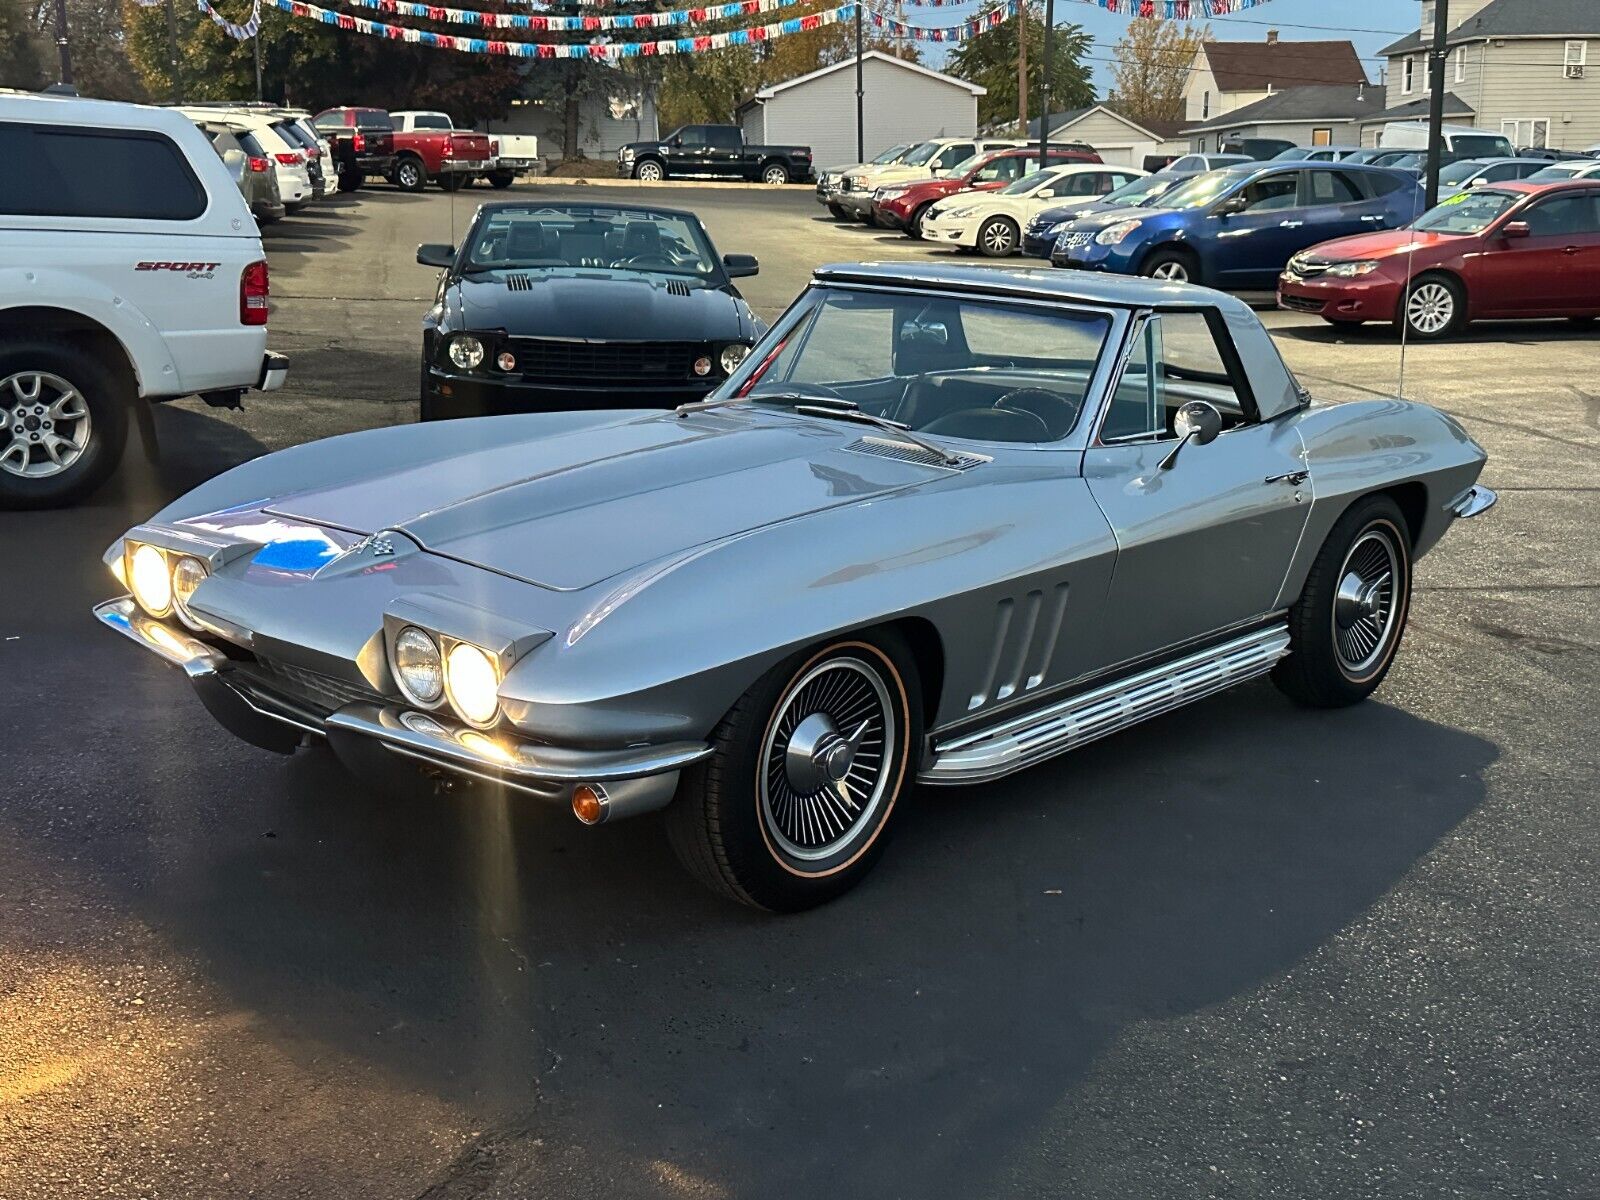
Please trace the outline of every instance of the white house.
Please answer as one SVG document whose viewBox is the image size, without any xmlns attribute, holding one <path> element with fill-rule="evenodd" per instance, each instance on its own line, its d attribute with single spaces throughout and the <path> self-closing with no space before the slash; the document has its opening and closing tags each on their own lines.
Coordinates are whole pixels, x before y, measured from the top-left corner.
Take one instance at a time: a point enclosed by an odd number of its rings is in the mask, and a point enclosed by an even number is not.
<svg viewBox="0 0 1600 1200">
<path fill-rule="evenodd" d="M 1287 88 L 1309 85 L 1362 84 L 1368 78 L 1351 41 L 1283 41 L 1276 30 L 1268 30 L 1264 41 L 1213 41 L 1204 43 L 1197 52 L 1183 89 L 1183 118 L 1190 125 L 1204 124 Z"/>
<path fill-rule="evenodd" d="M 1284 89 L 1210 120 L 1193 124 L 1182 132 L 1196 152 L 1217 152 L 1233 138 L 1268 138 L 1285 140 L 1300 146 L 1361 144 L 1362 123 L 1376 118 L 1385 111 L 1385 89 L 1381 86 L 1362 83 L 1330 85 L 1315 84 Z"/>
<path fill-rule="evenodd" d="M 578 144 L 583 155 L 592 159 L 614 158 L 619 147 L 626 143 L 655 140 L 660 134 L 653 97 L 646 91 L 630 95 L 621 90 L 616 97 L 587 94 L 579 103 Z M 506 114 L 483 123 L 486 133 L 536 134 L 541 156 L 552 161 L 561 159 L 565 135 L 565 105 L 561 99 L 520 98 L 512 100 Z"/>
<path fill-rule="evenodd" d="M 977 100 L 987 89 L 874 49 L 863 54 L 863 73 L 865 154 L 869 159 L 893 145 L 947 136 L 973 136 L 977 128 Z M 760 89 L 737 108 L 736 117 L 750 143 L 810 145 L 818 168 L 857 162 L 856 58 L 852 57 L 802 76 Z"/>
<path fill-rule="evenodd" d="M 1185 153 L 1188 144 L 1176 135 L 1184 122 L 1147 120 L 1139 122 L 1125 116 L 1102 102 L 1082 108 L 1052 115 L 1049 121 L 1050 138 L 1053 143 L 1081 142 L 1095 148 L 1103 162 L 1144 167 L 1147 160 L 1163 160 Z M 1037 118 L 1029 122 L 1029 138 L 1035 141 L 1039 135 L 1040 122 Z"/>
<path fill-rule="evenodd" d="M 1518 147 L 1586 148 L 1600 142 L 1600 0 L 1450 0 L 1446 66 L 1447 120 L 1505 134 Z M 1423 0 L 1420 27 L 1387 47 L 1389 109 L 1365 126 L 1365 142 L 1373 145 L 1384 120 L 1426 119 L 1434 4 Z"/>
</svg>

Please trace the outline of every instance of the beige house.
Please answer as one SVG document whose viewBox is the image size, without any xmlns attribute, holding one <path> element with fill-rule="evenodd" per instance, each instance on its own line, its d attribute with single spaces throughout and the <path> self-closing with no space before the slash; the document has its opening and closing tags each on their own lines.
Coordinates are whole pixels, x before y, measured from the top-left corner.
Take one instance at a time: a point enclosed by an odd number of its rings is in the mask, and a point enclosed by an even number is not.
<svg viewBox="0 0 1600 1200">
<path fill-rule="evenodd" d="M 1447 120 L 1505 134 L 1516 146 L 1582 150 L 1600 143 L 1600 0 L 1450 0 L 1446 66 Z M 1383 121 L 1427 119 L 1433 3 L 1423 0 L 1421 27 L 1382 50 L 1389 63 L 1387 79 L 1391 108 L 1363 127 L 1363 143 L 1374 146 Z"/>
<path fill-rule="evenodd" d="M 1311 84 L 1274 91 L 1271 95 L 1207 121 L 1188 126 L 1181 132 L 1195 152 L 1220 152 L 1232 139 L 1275 138 L 1301 146 L 1359 146 L 1363 123 L 1386 111 L 1384 87 L 1362 83 L 1335 85 Z"/>
<path fill-rule="evenodd" d="M 1276 30 L 1268 30 L 1263 42 L 1217 41 L 1204 43 L 1198 51 L 1183 92 L 1183 118 L 1186 126 L 1200 125 L 1257 102 L 1282 89 L 1312 84 L 1349 85 L 1367 83 L 1367 76 L 1351 41 L 1283 41 Z"/>
<path fill-rule="evenodd" d="M 1054 114 L 1049 119 L 1050 140 L 1056 144 L 1079 142 L 1092 146 L 1105 163 L 1127 165 L 1149 169 L 1147 160 L 1158 160 L 1157 165 L 1184 152 L 1188 146 L 1176 136 L 1182 121 L 1134 121 L 1102 103 L 1067 112 Z M 1029 123 L 1029 141 L 1037 141 L 1041 122 L 1036 118 Z"/>
</svg>

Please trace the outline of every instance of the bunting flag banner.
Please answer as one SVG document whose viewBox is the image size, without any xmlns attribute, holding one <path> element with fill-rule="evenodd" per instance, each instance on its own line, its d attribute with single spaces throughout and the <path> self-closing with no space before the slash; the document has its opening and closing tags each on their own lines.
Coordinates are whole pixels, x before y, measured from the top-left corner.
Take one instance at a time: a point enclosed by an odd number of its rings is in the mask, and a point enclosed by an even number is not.
<svg viewBox="0 0 1600 1200">
<path fill-rule="evenodd" d="M 250 17 L 242 24 L 236 24 L 226 19 L 206 0 L 196 0 L 197 9 L 208 16 L 231 37 L 237 40 L 244 40 L 255 37 L 259 30 L 261 15 L 261 0 L 253 0 Z M 163 4 L 166 0 L 135 0 L 135 3 L 144 8 L 152 8 Z"/>
<path fill-rule="evenodd" d="M 854 21 L 856 3 L 758 27 L 651 42 L 612 42 L 599 39 L 585 43 L 535 43 L 460 37 L 377 22 L 326 9 L 300 0 L 266 0 L 270 5 L 297 17 L 317 21 L 347 31 L 457 52 L 543 59 L 589 59 L 612 61 L 626 58 L 698 53 L 734 46 L 756 44 L 838 23 Z M 965 41 L 1017 15 L 1021 0 L 1011 0 L 972 19 L 952 26 L 924 27 L 892 22 L 906 36 L 921 40 L 954 43 Z M 887 27 L 890 19 L 868 11 L 873 23 Z"/>
<path fill-rule="evenodd" d="M 437 6 L 405 0 L 346 0 L 350 4 L 384 13 L 456 24 L 538 31 L 593 31 L 666 27 L 749 16 L 799 4 L 807 0 L 741 0 L 709 7 L 633 14 L 590 16 L 552 16 L 486 12 Z"/>
</svg>

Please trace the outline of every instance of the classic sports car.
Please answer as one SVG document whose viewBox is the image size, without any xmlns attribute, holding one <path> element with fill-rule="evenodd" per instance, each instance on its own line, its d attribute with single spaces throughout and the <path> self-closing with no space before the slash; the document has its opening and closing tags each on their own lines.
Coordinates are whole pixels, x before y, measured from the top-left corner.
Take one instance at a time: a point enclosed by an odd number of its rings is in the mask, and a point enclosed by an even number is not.
<svg viewBox="0 0 1600 1200">
<path fill-rule="evenodd" d="M 764 328 L 731 281 L 758 273 L 757 259 L 744 253 L 718 256 L 699 220 L 691 213 L 654 207 L 534 202 L 482 205 L 460 247 L 428 243 L 417 248 L 418 263 L 443 268 L 434 305 L 424 317 L 421 374 L 422 420 L 504 413 L 612 407 L 622 394 L 631 406 L 666 407 L 701 399 L 736 368 Z"/>
<path fill-rule="evenodd" d="M 248 742 L 287 753 L 311 733 L 368 778 L 408 765 L 473 778 L 570 807 L 587 824 L 665 807 L 669 834 L 688 868 L 721 894 L 773 910 L 797 910 L 843 893 L 870 868 L 909 786 L 989 781 L 1268 671 L 1287 695 L 1308 706 L 1346 706 L 1373 692 L 1394 659 L 1406 620 L 1414 560 L 1495 497 L 1477 482 L 1486 455 L 1451 417 L 1399 399 L 1311 405 L 1250 307 L 1201 287 L 1042 270 L 1013 273 L 902 263 L 826 267 L 711 400 L 672 412 L 581 412 L 375 429 L 272 453 L 211 480 L 114 542 L 105 560 L 132 593 L 98 606 L 99 619 L 185 672 L 214 716 Z"/>
</svg>

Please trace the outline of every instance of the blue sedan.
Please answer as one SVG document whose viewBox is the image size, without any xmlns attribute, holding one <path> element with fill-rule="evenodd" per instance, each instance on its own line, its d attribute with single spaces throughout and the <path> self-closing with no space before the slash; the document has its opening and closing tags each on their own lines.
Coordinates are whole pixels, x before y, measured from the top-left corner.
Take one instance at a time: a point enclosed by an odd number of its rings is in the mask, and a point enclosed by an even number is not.
<svg viewBox="0 0 1600 1200">
<path fill-rule="evenodd" d="M 1292 254 L 1337 237 L 1407 226 L 1423 211 L 1423 192 L 1415 177 L 1376 167 L 1298 163 L 1254 163 L 1200 174 L 1163 195 L 1156 209 L 1117 210 L 1073 220 L 1059 234 L 1050 257 L 1053 265 L 1141 275 L 1235 289 L 1271 289 Z"/>
<path fill-rule="evenodd" d="M 1198 172 L 1178 172 L 1169 170 L 1139 177 L 1095 199 L 1053 207 L 1042 212 L 1032 219 L 1023 231 L 1022 252 L 1025 256 L 1048 260 L 1057 236 L 1071 221 L 1113 209 L 1157 206 L 1160 197 Z"/>
</svg>

